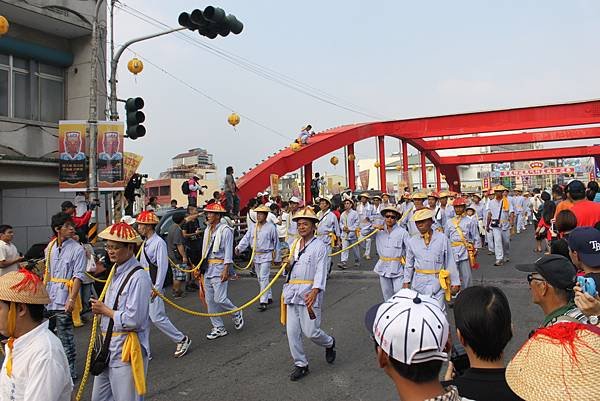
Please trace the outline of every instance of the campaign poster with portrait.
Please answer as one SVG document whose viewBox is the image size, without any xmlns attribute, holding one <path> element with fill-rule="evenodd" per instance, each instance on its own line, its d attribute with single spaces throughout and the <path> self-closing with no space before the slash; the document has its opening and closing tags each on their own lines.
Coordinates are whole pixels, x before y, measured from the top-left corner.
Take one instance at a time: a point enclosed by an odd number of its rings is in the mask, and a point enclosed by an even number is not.
<svg viewBox="0 0 600 401">
<path fill-rule="evenodd" d="M 124 158 L 123 154 L 124 134 L 124 123 L 113 121 L 102 121 L 98 123 L 97 148 L 97 163 L 98 185 L 100 191 L 119 191 L 124 190 L 125 185 L 124 176 Z"/>
<path fill-rule="evenodd" d="M 87 187 L 88 169 L 88 157 L 86 154 L 86 135 L 87 121 L 64 120 L 59 122 L 58 139 L 59 167 L 59 190 L 64 192 L 79 191 L 85 191 Z"/>
</svg>

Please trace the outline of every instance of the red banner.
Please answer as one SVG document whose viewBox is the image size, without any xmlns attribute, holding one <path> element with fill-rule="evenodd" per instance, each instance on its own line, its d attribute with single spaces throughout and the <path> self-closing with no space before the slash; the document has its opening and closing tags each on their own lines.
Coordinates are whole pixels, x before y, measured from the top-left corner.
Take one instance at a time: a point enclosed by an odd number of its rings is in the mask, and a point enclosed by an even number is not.
<svg viewBox="0 0 600 401">
<path fill-rule="evenodd" d="M 571 174 L 575 173 L 575 168 L 571 167 L 556 167 L 552 168 L 530 169 L 522 170 L 518 170 L 500 171 L 500 177 L 514 177 L 521 176 L 544 175 L 550 175 Z"/>
</svg>

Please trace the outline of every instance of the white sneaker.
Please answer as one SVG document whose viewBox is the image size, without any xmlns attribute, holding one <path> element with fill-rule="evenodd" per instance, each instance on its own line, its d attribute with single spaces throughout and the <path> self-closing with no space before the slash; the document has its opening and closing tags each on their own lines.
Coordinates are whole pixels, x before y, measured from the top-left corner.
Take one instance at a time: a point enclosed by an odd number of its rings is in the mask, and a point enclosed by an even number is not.
<svg viewBox="0 0 600 401">
<path fill-rule="evenodd" d="M 210 333 L 206 335 L 206 338 L 210 340 L 212 340 L 216 339 L 220 337 L 226 336 L 228 333 L 226 329 L 224 328 L 214 328 L 214 326 Z"/>
<path fill-rule="evenodd" d="M 191 344 L 191 339 L 187 336 L 185 336 L 183 340 L 177 343 L 176 348 L 174 355 L 175 358 L 179 358 L 185 355 L 187 352 Z"/>
<path fill-rule="evenodd" d="M 234 325 L 236 330 L 240 330 L 243 328 L 244 324 L 243 314 L 241 310 L 238 315 L 233 317 L 233 319 Z"/>
</svg>

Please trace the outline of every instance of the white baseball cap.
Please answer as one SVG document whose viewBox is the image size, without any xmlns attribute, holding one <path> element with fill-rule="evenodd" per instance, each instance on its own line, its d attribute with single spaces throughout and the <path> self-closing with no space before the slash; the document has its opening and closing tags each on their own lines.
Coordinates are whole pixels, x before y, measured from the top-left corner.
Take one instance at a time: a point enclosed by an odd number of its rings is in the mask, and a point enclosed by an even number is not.
<svg viewBox="0 0 600 401">
<path fill-rule="evenodd" d="M 132 225 L 136 223 L 136 219 L 129 215 L 126 215 L 121 218 L 121 222 L 123 222 L 131 226 Z"/>
<path fill-rule="evenodd" d="M 401 289 L 389 299 L 383 303 L 371 307 L 367 312 L 365 318 L 366 327 L 372 334 L 375 341 L 389 356 L 397 361 L 407 365 L 437 360 L 447 361 L 448 355 L 444 351 L 449 333 L 449 324 L 437 301 L 429 296 L 420 294 L 410 289 Z"/>
</svg>

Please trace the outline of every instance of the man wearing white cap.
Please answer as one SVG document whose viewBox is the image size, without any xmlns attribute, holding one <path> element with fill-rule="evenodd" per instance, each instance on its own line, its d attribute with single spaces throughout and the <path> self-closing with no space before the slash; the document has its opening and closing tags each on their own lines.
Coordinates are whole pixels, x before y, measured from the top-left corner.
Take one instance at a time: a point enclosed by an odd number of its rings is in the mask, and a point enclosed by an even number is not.
<svg viewBox="0 0 600 401">
<path fill-rule="evenodd" d="M 247 229 L 246 233 L 235 249 L 236 256 L 251 246 L 254 256 L 253 261 L 257 275 L 261 293 L 268 285 L 271 266 L 274 259 L 278 262 L 278 244 L 279 240 L 276 225 L 266 220 L 271 210 L 265 205 L 260 205 L 255 210 L 257 214 L 257 223 Z M 269 303 L 272 303 L 272 298 L 271 289 L 263 294 L 260 298 L 259 310 L 262 312 L 266 310 Z"/>
<path fill-rule="evenodd" d="M 433 230 L 433 212 L 429 209 L 421 209 L 414 214 L 413 219 L 420 234 L 412 236 L 408 241 L 404 280 L 404 287 L 409 287 L 422 294 L 428 295 L 438 300 L 441 309 L 445 310 L 445 301 L 450 301 L 452 293 L 457 293 L 460 289 L 460 277 L 453 257 L 449 240 L 443 233 Z"/>
<path fill-rule="evenodd" d="M 294 370 L 289 377 L 294 382 L 309 374 L 308 362 L 302 343 L 302 334 L 309 338 L 317 345 L 326 348 L 325 358 L 328 363 L 333 363 L 336 357 L 335 344 L 335 339 L 320 329 L 324 293 L 327 279 L 326 259 L 328 247 L 314 236 L 315 226 L 318 220 L 311 208 L 305 207 L 296 213 L 294 219 L 297 223 L 300 238 L 293 243 L 290 258 L 290 270 L 288 274 L 288 280 L 283 288 L 282 297 L 283 303 L 281 321 L 285 324 L 290 349 L 294 362 Z"/>
<path fill-rule="evenodd" d="M 351 196 L 344 196 L 343 199 L 344 210 L 340 217 L 340 227 L 342 239 L 342 248 L 346 248 L 357 242 L 358 237 L 357 233 L 359 232 L 360 218 L 357 212 L 353 208 L 354 202 Z M 349 249 L 341 253 L 341 262 L 337 265 L 341 269 L 346 269 L 349 256 Z M 355 262 L 358 267 L 360 261 L 360 255 L 358 247 L 357 245 L 352 248 L 355 258 Z"/>
<path fill-rule="evenodd" d="M 328 198 L 322 197 L 319 201 L 320 210 L 317 214 L 318 219 L 316 235 L 326 245 L 328 250 L 326 258 L 326 263 L 329 273 L 331 269 L 331 256 L 329 256 L 332 252 L 333 247 L 340 235 L 340 229 L 338 220 L 334 213 L 331 210 L 331 202 Z"/>
<path fill-rule="evenodd" d="M 372 227 L 372 223 L 373 207 L 369 202 L 370 197 L 368 193 L 364 192 L 359 196 L 359 202 L 356 207 L 356 211 L 359 215 L 360 221 L 360 239 L 367 235 L 371 232 Z M 371 238 L 369 238 L 364 241 L 365 245 L 365 250 L 364 257 L 366 260 L 370 260 L 371 242 Z"/>
<path fill-rule="evenodd" d="M 435 299 L 408 289 L 402 289 L 385 302 L 370 308 L 365 315 L 365 325 L 374 340 L 378 365 L 394 382 L 400 400 L 455 401 L 462 400 L 455 386 L 443 387 L 438 379 L 443 363 L 449 359 L 445 350 L 449 333 L 449 325 L 445 314 L 439 307 Z"/>
<path fill-rule="evenodd" d="M 373 271 L 379 275 L 380 283 L 384 300 L 388 299 L 395 293 L 401 289 L 403 285 L 403 279 L 406 249 L 406 242 L 408 241 L 409 235 L 407 231 L 396 223 L 401 215 L 394 206 L 383 208 L 380 213 L 385 220 L 383 225 L 376 225 L 375 228 L 380 230 L 376 235 L 376 247 L 379 258 Z"/>
<path fill-rule="evenodd" d="M 286 241 L 291 249 L 292 244 L 298 237 L 298 232 L 297 228 L 296 223 L 293 219 L 293 215 L 296 213 L 299 208 L 300 203 L 300 199 L 295 196 L 292 196 L 289 201 L 289 210 L 286 217 L 286 228 L 287 226 L 286 233 L 287 231 L 286 237 Z"/>
<path fill-rule="evenodd" d="M 25 401 L 43 400 L 62 401 L 70 401 L 73 384 L 69 372 L 69 366 L 63 346 L 58 338 L 48 330 L 48 321 L 44 321 L 44 307 L 50 300 L 44 286 L 39 277 L 27 270 L 22 270 L 9 272 L 0 278 L 0 334 L 8 338 L 6 345 L 2 344 L 5 356 L 0 373 L 0 400 Z"/>
</svg>

